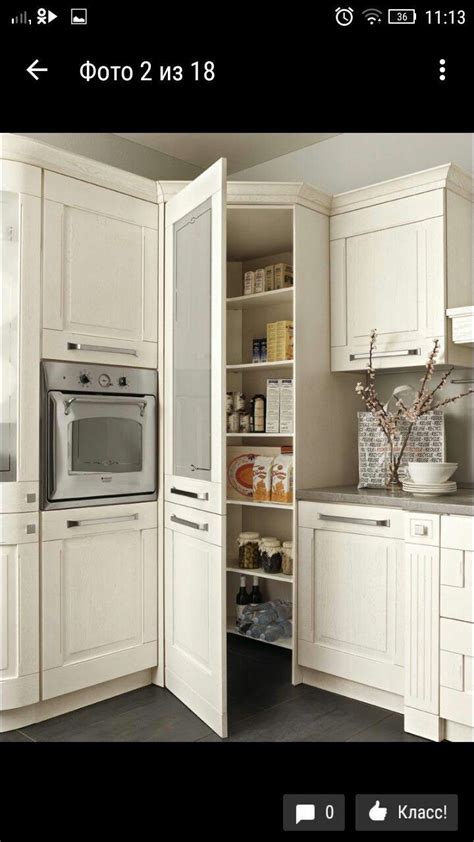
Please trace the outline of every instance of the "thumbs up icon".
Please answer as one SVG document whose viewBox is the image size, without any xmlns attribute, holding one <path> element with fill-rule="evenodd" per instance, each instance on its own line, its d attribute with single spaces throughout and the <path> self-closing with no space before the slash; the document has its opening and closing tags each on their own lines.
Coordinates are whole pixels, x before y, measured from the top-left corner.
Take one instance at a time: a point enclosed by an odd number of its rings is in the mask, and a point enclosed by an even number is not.
<svg viewBox="0 0 474 842">
<path fill-rule="evenodd" d="M 369 812 L 369 818 L 373 821 L 384 821 L 386 817 L 387 813 L 387 808 L 380 806 L 380 801 L 376 800 L 375 804 L 372 807 Z"/>
</svg>

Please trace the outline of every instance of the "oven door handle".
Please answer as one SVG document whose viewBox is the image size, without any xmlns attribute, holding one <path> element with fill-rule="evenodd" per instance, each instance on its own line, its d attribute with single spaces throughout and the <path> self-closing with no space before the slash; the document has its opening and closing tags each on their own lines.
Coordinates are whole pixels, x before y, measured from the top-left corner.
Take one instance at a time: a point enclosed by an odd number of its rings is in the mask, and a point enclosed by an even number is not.
<svg viewBox="0 0 474 842">
<path fill-rule="evenodd" d="M 64 414 L 68 416 L 71 405 L 75 402 L 105 404 L 109 404 L 114 402 L 120 405 L 132 405 L 140 407 L 140 416 L 143 416 L 148 402 L 145 400 L 124 399 L 119 397 L 115 401 L 113 396 L 104 397 L 104 398 L 97 396 L 83 396 L 81 395 L 66 399 L 64 402 Z"/>
</svg>

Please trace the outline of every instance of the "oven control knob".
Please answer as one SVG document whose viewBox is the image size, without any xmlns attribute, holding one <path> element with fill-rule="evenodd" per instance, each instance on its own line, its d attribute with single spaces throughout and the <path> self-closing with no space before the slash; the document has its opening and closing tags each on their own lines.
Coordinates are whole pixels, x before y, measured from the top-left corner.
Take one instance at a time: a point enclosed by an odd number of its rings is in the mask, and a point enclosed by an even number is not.
<svg viewBox="0 0 474 842">
<path fill-rule="evenodd" d="M 108 387 L 111 385 L 111 381 L 109 375 L 105 373 L 99 375 L 98 381 L 100 386 L 106 388 L 104 387 Z"/>
<path fill-rule="evenodd" d="M 122 377 L 119 377 L 118 382 L 119 386 L 124 387 L 128 385 L 127 380 L 128 379 L 124 376 L 120 376 Z"/>
<path fill-rule="evenodd" d="M 90 379 L 88 375 L 85 373 L 81 373 L 83 374 L 80 374 L 79 380 L 81 384 L 86 385 L 90 383 Z"/>
</svg>

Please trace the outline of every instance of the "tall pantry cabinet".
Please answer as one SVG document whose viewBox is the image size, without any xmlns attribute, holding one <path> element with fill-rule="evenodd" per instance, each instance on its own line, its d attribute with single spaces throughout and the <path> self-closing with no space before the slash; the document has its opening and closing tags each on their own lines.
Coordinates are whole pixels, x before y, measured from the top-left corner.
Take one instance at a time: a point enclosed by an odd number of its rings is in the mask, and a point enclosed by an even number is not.
<svg viewBox="0 0 474 842">
<path fill-rule="evenodd" d="M 159 185 L 160 200 L 165 206 L 165 395 L 164 426 L 165 685 L 221 736 L 227 735 L 226 631 L 235 631 L 235 597 L 239 584 L 237 537 L 241 531 L 254 531 L 297 543 L 295 503 L 257 503 L 251 498 L 233 500 L 227 493 L 227 448 L 250 447 L 256 455 L 262 446 L 293 448 L 294 487 L 353 482 L 356 475 L 356 395 L 348 378 L 330 374 L 328 222 L 331 198 L 304 184 L 226 183 L 226 161 L 220 160 L 190 184 L 164 182 Z M 293 379 L 293 433 L 226 433 L 226 391 L 265 394 L 267 377 Z M 252 339 L 266 334 L 266 323 L 290 319 L 294 325 L 294 359 L 252 363 Z M 243 296 L 243 272 L 279 262 L 293 264 L 294 286 Z M 280 598 L 291 601 L 296 613 L 297 547 L 293 576 L 257 572 L 264 599 Z M 293 682 L 302 680 L 294 658 Z M 282 640 L 275 643 L 293 649 L 293 640 Z"/>
</svg>

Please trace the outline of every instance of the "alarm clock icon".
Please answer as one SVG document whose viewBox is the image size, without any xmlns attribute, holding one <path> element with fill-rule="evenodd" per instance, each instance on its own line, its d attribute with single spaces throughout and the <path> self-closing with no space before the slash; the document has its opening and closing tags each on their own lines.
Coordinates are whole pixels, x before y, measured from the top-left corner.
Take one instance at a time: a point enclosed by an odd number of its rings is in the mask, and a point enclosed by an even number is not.
<svg viewBox="0 0 474 842">
<path fill-rule="evenodd" d="M 350 7 L 344 7 L 346 8 L 337 7 L 335 11 L 336 22 L 342 26 L 347 26 L 351 24 L 353 20 L 353 16 L 354 10 Z"/>
</svg>

